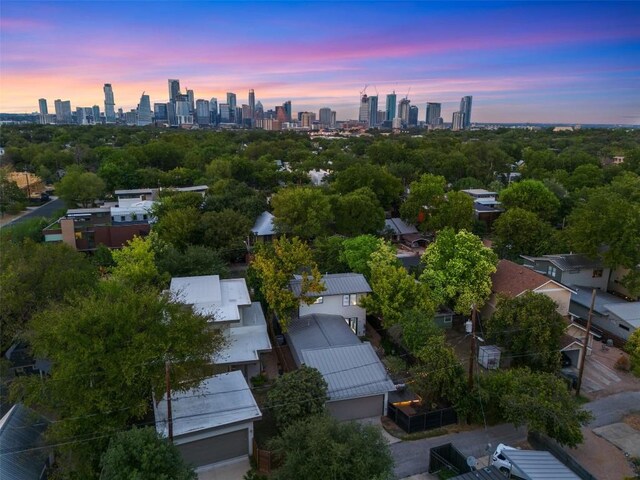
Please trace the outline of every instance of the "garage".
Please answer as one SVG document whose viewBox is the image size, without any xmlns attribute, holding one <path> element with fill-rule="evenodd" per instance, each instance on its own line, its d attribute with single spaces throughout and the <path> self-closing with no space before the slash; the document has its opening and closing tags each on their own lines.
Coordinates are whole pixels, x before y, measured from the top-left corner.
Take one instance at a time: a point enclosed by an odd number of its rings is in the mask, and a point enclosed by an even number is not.
<svg viewBox="0 0 640 480">
<path fill-rule="evenodd" d="M 373 417 L 382 415 L 384 407 L 384 395 L 375 395 L 377 396 L 364 397 L 353 399 L 327 402 L 327 408 L 333 417 L 341 421 Z"/>
<path fill-rule="evenodd" d="M 191 442 L 177 446 L 184 460 L 195 467 L 199 467 L 250 454 L 248 448 L 249 443 L 248 439 L 249 433 L 247 428 L 237 431 L 213 437 Z"/>
</svg>

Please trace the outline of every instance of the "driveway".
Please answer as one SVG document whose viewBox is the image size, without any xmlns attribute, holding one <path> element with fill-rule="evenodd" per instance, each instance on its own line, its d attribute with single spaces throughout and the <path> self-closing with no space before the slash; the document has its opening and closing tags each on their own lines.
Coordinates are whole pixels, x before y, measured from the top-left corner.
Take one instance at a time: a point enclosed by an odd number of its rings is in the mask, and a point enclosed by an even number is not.
<svg viewBox="0 0 640 480">
<path fill-rule="evenodd" d="M 500 443 L 512 445 L 526 441 L 527 435 L 526 428 L 517 429 L 508 423 L 487 428 L 435 437 L 412 441 L 403 441 L 389 446 L 395 464 L 394 471 L 395 478 L 399 479 L 427 472 L 429 467 L 429 452 L 430 448 L 448 443 L 452 444 L 465 455 L 472 455 L 478 458 L 488 455 L 487 445 L 491 444 L 490 452 Z"/>
</svg>

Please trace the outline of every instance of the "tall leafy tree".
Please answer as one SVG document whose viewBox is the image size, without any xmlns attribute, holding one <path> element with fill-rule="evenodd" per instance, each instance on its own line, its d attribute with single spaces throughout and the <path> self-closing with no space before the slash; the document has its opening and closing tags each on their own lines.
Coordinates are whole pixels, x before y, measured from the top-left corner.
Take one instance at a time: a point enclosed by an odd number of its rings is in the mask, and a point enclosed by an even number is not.
<svg viewBox="0 0 640 480">
<path fill-rule="evenodd" d="M 284 453 L 284 463 L 275 473 L 276 480 L 296 480 L 300 479 L 317 480 L 333 479 L 338 480 L 364 479 L 375 480 L 390 480 L 393 476 L 393 461 L 387 444 L 378 428 L 353 422 L 341 423 L 329 416 L 316 416 L 291 425 L 284 430 L 281 435 L 272 441 L 271 448 Z"/>
<path fill-rule="evenodd" d="M 534 213 L 515 206 L 501 215 L 494 224 L 495 249 L 502 258 L 517 259 L 523 254 L 528 255 L 540 255 L 548 253 L 553 243 L 553 230 L 550 225 L 542 220 Z"/>
<path fill-rule="evenodd" d="M 368 280 L 371 278 L 371 271 L 369 265 L 371 254 L 380 247 L 380 240 L 372 235 L 362 235 L 344 240 L 343 245 L 343 250 L 340 257 L 341 261 L 345 262 L 352 272 L 363 274 Z"/>
<path fill-rule="evenodd" d="M 330 203 L 328 198 L 321 189 L 312 187 L 292 187 L 281 190 L 272 197 L 273 212 L 275 217 L 274 223 L 279 232 L 306 239 L 311 239 L 328 233 L 330 225 L 333 220 L 333 216 Z"/>
<path fill-rule="evenodd" d="M 116 434 L 111 440 L 107 449 L 102 456 L 100 480 L 119 480 L 124 479 L 141 480 L 145 479 L 170 480 L 197 480 L 197 475 L 192 467 L 186 464 L 176 446 L 166 439 L 160 437 L 153 427 L 135 428 Z"/>
<path fill-rule="evenodd" d="M 332 185 L 337 192 L 344 194 L 351 192 L 363 187 L 369 187 L 376 195 L 381 205 L 384 209 L 388 209 L 395 205 L 399 202 L 400 196 L 403 190 L 402 182 L 384 168 L 376 165 L 357 163 L 349 166 L 336 174 L 335 179 Z"/>
<path fill-rule="evenodd" d="M 324 290 L 321 275 L 313 258 L 312 252 L 308 245 L 297 237 L 290 239 L 284 236 L 273 241 L 272 245 L 261 245 L 258 249 L 251 264 L 252 269 L 256 272 L 260 282 L 260 289 L 271 310 L 276 314 L 282 327 L 286 331 L 289 323 L 291 311 L 298 306 L 301 301 L 310 304 L 316 301 L 314 297 L 309 296 L 310 293 L 319 293 Z M 293 279 L 293 274 L 300 274 L 302 278 L 301 295 L 298 299 L 288 287 L 289 281 Z"/>
<path fill-rule="evenodd" d="M 407 198 L 400 207 L 400 214 L 403 219 L 412 224 L 421 223 L 430 219 L 438 209 L 444 200 L 446 181 L 445 177 L 429 174 L 423 174 L 420 179 L 411 183 L 409 189 L 410 192 Z"/>
<path fill-rule="evenodd" d="M 509 354 L 513 356 L 512 365 L 525 365 L 535 370 L 541 370 L 553 373 L 560 368 L 560 339 L 564 331 L 566 324 L 563 318 L 557 311 L 557 304 L 548 296 L 531 292 L 527 292 L 515 298 L 500 298 L 495 312 L 485 323 L 487 334 L 490 338 L 495 339 L 496 343 L 506 349 Z"/>
<path fill-rule="evenodd" d="M 489 297 L 491 293 L 491 275 L 496 271 L 497 257 L 493 251 L 484 246 L 480 238 L 464 230 L 457 232 L 448 228 L 439 232 L 436 239 L 427 249 L 421 260 L 425 264 L 425 268 L 421 276 L 420 280 L 429 286 L 439 304 L 451 303 L 455 312 L 462 314 L 469 313 L 474 305 L 479 309 Z"/>
<path fill-rule="evenodd" d="M 96 200 L 101 198 L 105 192 L 105 184 L 103 180 L 94 173 L 84 171 L 81 167 L 71 166 L 67 170 L 65 175 L 56 186 L 56 192 L 68 205 L 87 207 L 92 206 Z"/>
<path fill-rule="evenodd" d="M 621 281 L 635 296 L 640 294 L 640 234 L 640 176 L 632 173 L 626 173 L 615 178 L 610 185 L 584 191 L 583 201 L 579 202 L 569 217 L 566 232 L 569 243 L 573 249 L 594 258 L 601 255 L 607 265 L 613 268 L 620 266 L 628 268 L 630 272 Z"/>
<path fill-rule="evenodd" d="M 233 259 L 241 257 L 247 253 L 247 245 L 245 243 L 249 236 L 253 222 L 243 214 L 228 208 L 218 212 L 205 212 L 201 217 L 202 241 L 205 246 L 218 250 L 228 259 Z"/>
<path fill-rule="evenodd" d="M 446 195 L 443 202 L 431 218 L 429 224 L 431 229 L 438 231 L 444 228 L 449 227 L 457 231 L 462 230 L 471 230 L 474 222 L 474 214 L 473 199 L 468 195 L 463 192 L 450 191 Z"/>
<path fill-rule="evenodd" d="M 153 286 L 160 287 L 167 279 L 160 274 L 155 262 L 155 254 L 153 246 L 153 236 L 144 238 L 136 236 L 128 242 L 121 250 L 114 250 L 110 253 L 115 264 L 111 271 L 112 277 L 134 288 L 144 286 Z"/>
<path fill-rule="evenodd" d="M 52 360 L 51 376 L 45 378 L 23 377 L 13 385 L 15 394 L 21 394 L 28 405 L 54 411 L 58 420 L 50 426 L 48 433 L 51 443 L 60 443 L 59 461 L 65 478 L 76 475 L 80 478 L 97 478 L 97 466 L 109 435 L 143 418 L 149 413 L 152 390 L 161 399 L 165 384 L 165 360 L 172 361 L 171 384 L 175 390 L 188 390 L 213 373 L 211 358 L 225 343 L 219 330 L 209 328 L 208 318 L 194 313 L 190 307 L 176 302 L 148 287 L 134 288 L 118 279 L 101 281 L 98 291 L 88 295 L 70 295 L 61 303 L 39 313 L 31 321 L 29 339 L 35 354 Z M 89 439 L 93 441 L 73 442 L 68 440 Z"/>
<path fill-rule="evenodd" d="M 325 413 L 325 403 L 328 399 L 327 390 L 327 384 L 322 375 L 317 369 L 303 365 L 299 369 L 286 373 L 277 379 L 273 387 L 268 393 L 268 405 L 272 412 L 279 427 L 282 428 L 313 415 Z"/>
<path fill-rule="evenodd" d="M 374 192 L 369 187 L 364 187 L 344 195 L 338 196 L 335 200 L 334 212 L 336 233 L 344 235 L 351 236 L 370 233 L 374 234 L 381 231 L 384 227 L 385 213 L 383 209 L 380 205 Z"/>
<path fill-rule="evenodd" d="M 552 221 L 556 219 L 560 206 L 560 202 L 556 195 L 547 188 L 543 182 L 535 180 L 524 180 L 512 184 L 500 192 L 500 199 L 504 206 L 508 209 L 516 207 L 535 213 L 542 219 L 548 221 Z"/>
</svg>

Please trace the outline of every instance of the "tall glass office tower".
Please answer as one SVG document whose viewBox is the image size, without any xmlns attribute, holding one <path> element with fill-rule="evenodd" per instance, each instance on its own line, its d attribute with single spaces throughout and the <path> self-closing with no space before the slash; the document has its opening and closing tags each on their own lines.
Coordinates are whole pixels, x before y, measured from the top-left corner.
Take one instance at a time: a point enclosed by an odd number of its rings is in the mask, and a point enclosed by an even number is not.
<svg viewBox="0 0 640 480">
<path fill-rule="evenodd" d="M 116 119 L 115 110 L 115 106 L 113 90 L 111 84 L 108 83 L 104 85 L 103 89 L 105 97 L 104 103 L 105 111 L 105 117 L 107 123 L 115 123 Z"/>
<path fill-rule="evenodd" d="M 386 100 L 386 121 L 392 121 L 396 116 L 396 100 L 397 102 L 395 91 L 391 92 L 393 93 L 387 95 Z"/>
</svg>

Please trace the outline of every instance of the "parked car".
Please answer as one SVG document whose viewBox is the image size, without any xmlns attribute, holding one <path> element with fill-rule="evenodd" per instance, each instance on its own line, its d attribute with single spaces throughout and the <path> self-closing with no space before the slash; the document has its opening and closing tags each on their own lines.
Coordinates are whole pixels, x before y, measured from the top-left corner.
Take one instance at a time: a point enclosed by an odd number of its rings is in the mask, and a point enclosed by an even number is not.
<svg viewBox="0 0 640 480">
<path fill-rule="evenodd" d="M 501 443 L 497 446 L 495 451 L 491 457 L 491 465 L 499 469 L 503 474 L 507 475 L 511 474 L 511 478 L 524 478 L 524 475 L 517 469 L 512 469 L 512 465 L 501 452 L 508 450 L 517 450 L 517 448 L 506 445 Z"/>
</svg>

